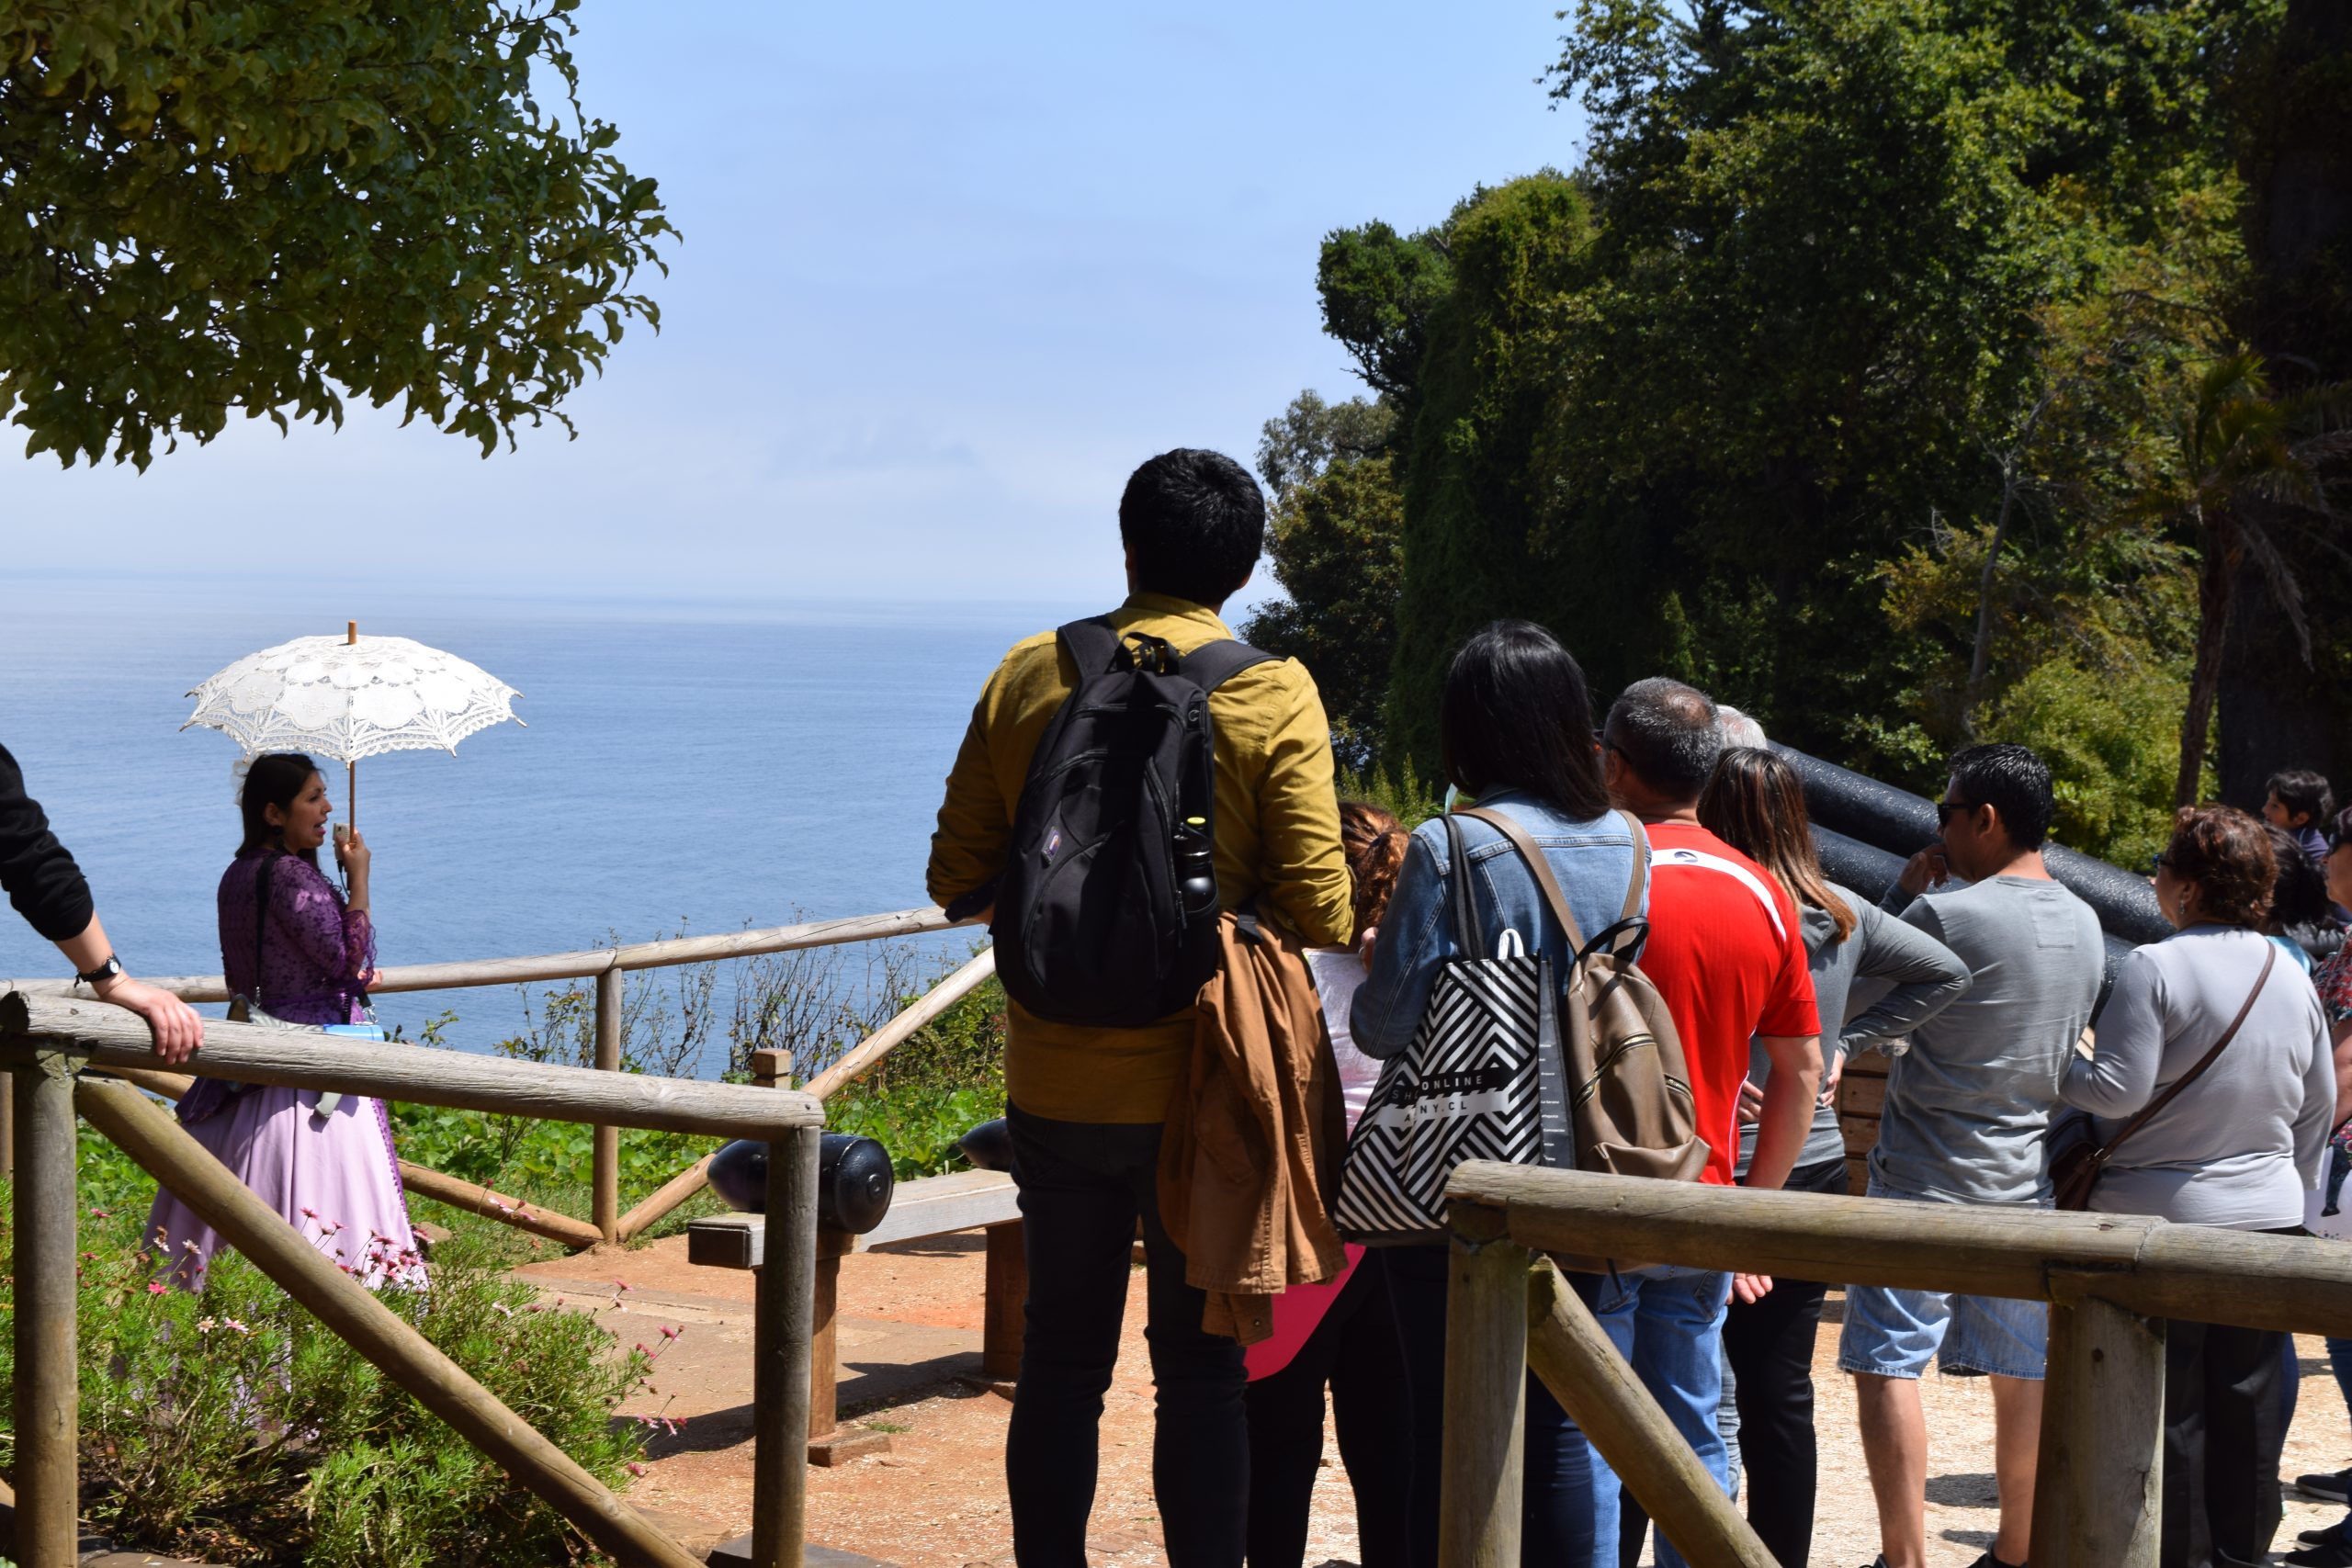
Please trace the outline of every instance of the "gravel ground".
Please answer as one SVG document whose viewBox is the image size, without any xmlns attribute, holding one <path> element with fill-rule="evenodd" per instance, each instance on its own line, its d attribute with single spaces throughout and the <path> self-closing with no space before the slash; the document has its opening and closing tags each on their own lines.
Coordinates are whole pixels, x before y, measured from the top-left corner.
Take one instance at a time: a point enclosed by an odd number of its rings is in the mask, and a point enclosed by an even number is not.
<svg viewBox="0 0 2352 1568">
<path fill-rule="evenodd" d="M 977 1235 L 847 1258 L 840 1290 L 845 1398 L 863 1389 L 884 1391 L 844 1413 L 890 1431 L 892 1451 L 809 1472 L 810 1540 L 911 1568 L 1012 1563 L 1001 1458 L 1010 1403 L 977 1377 L 984 1265 Z M 520 1270 L 571 1307 L 594 1309 L 630 1343 L 662 1325 L 681 1327 L 641 1407 L 686 1417 L 682 1432 L 655 1439 L 648 1472 L 631 1494 L 692 1544 L 708 1545 L 748 1529 L 751 1507 L 749 1404 L 751 1274 L 690 1267 L 680 1237 L 616 1257 L 556 1259 Z M 1106 1405 L 1090 1556 L 1098 1568 L 1154 1568 L 1165 1561 L 1149 1483 L 1150 1392 L 1142 1340 L 1143 1292 L 1131 1291 L 1123 1354 Z M 1931 1442 L 1928 1491 L 1929 1562 L 1937 1568 L 1967 1568 L 1989 1544 L 1996 1526 L 1990 1395 L 1982 1380 L 1936 1378 L 1923 1382 Z M 1825 1324 L 1816 1358 L 1822 1475 L 1815 1568 L 1868 1565 L 1877 1553 L 1875 1516 L 1856 1435 L 1850 1382 L 1835 1370 L 1836 1325 Z M 2306 1381 L 2283 1468 L 2288 1476 L 2352 1463 L 2352 1433 L 2318 1339 L 2299 1342 Z M 1308 1563 L 1354 1563 L 1358 1552 L 1352 1501 L 1331 1444 L 1315 1495 Z M 2290 1496 L 2278 1549 L 2291 1549 L 2295 1531 L 2334 1522 L 2343 1510 Z"/>
</svg>

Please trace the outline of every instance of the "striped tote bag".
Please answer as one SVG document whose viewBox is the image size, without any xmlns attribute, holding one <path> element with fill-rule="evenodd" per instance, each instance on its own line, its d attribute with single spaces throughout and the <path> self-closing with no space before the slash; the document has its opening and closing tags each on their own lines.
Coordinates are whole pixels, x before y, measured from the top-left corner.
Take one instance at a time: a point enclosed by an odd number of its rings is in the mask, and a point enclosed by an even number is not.
<svg viewBox="0 0 2352 1568">
<path fill-rule="evenodd" d="M 1419 1030 L 1404 1052 L 1387 1061 L 1347 1146 L 1332 1219 L 1345 1239 L 1372 1247 L 1444 1242 L 1444 1187 L 1457 1165 L 1470 1159 L 1572 1168 L 1576 1164 L 1562 1066 L 1556 982 L 1549 962 L 1508 931 L 1490 952 L 1471 896 L 1460 824 L 1449 815 L 1449 902 L 1461 957 L 1448 962 L 1435 980 Z"/>
</svg>

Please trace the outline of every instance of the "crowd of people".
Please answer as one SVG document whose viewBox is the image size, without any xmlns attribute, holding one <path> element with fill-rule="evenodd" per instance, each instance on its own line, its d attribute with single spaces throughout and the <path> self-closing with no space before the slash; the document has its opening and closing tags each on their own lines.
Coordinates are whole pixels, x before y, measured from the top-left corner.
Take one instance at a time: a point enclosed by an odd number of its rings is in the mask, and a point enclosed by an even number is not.
<svg viewBox="0 0 2352 1568">
<path fill-rule="evenodd" d="M 1016 645 L 988 682 L 948 779 L 928 871 L 933 898 L 1007 930 L 1060 897 L 1080 925 L 1130 931 L 1144 904 L 1220 920 L 1197 1005 L 1106 1022 L 1095 973 L 1085 1016 L 1061 1015 L 1046 970 L 1007 976 L 1007 1116 L 1028 1253 L 1026 1333 L 1004 1464 L 1023 1568 L 1084 1568 L 1103 1397 L 1117 1356 L 1134 1241 L 1141 1235 L 1157 1415 L 1151 1473 L 1174 1568 L 1300 1568 L 1329 1396 L 1366 1568 L 1428 1568 L 1437 1561 L 1449 1252 L 1428 1238 L 1340 1236 L 1329 1213 L 1342 1147 L 1394 1066 L 1419 1048 L 1446 972 L 1487 941 L 1566 977 L 1598 941 L 1628 942 L 1679 1042 L 1703 1185 L 1849 1192 L 1836 1089 L 1856 1052 L 1890 1058 L 1867 1191 L 1875 1200 L 2032 1212 L 2053 1204 L 2061 1147 L 2087 1140 L 2106 1156 L 2083 1207 L 2286 1235 L 2334 1217 L 2352 1146 L 2352 824 L 2316 773 L 2278 773 L 2259 818 L 2220 805 L 2181 810 L 2149 874 L 2173 937 L 2132 951 L 2107 994 L 2101 923 L 2044 862 L 2056 803 L 2049 768 L 2021 745 L 1973 744 L 1949 758 L 1935 836 L 1881 894 L 1830 882 L 1817 857 L 1799 778 L 1751 719 L 1679 680 L 1646 678 L 1598 705 L 1573 654 L 1544 626 L 1500 620 L 1470 636 L 1453 659 L 1441 700 L 1442 770 L 1453 794 L 1481 809 L 1416 825 L 1339 796 L 1328 724 L 1311 674 L 1295 661 L 1233 654 L 1193 710 L 1174 681 L 1200 649 L 1232 641 L 1219 610 L 1253 573 L 1266 522 L 1256 481 L 1220 454 L 1180 448 L 1140 467 L 1118 508 L 1130 592 L 1096 645 L 1152 675 L 1155 709 L 1203 759 L 1168 843 L 1108 896 L 1084 891 L 1106 841 L 1102 799 L 1070 803 L 1018 834 L 1044 756 L 1062 781 L 1099 779 L 1106 753 L 1066 749 L 1082 638 L 1048 633 Z M 1827 1292 L 1845 1289 L 1837 1363 L 1851 1379 L 1885 1568 L 1924 1568 L 1929 1440 L 1917 1383 L 1928 1366 L 1987 1380 L 1995 1419 L 1999 1530 L 1977 1568 L 2029 1562 L 2048 1309 L 2035 1302 L 1667 1266 L 1570 1270 L 1567 1282 L 1783 1568 L 1811 1562 L 1819 1472 L 1813 1371 Z M 241 1016 L 345 1029 L 361 1025 L 374 958 L 368 846 L 334 832 L 342 888 L 319 866 L 332 809 L 312 761 L 284 753 L 256 759 L 240 788 L 241 840 L 218 892 L 222 963 Z M 2278 1470 L 2298 1382 L 2291 1341 L 2269 1331 L 2181 1321 L 2166 1325 L 2162 1562 L 2170 1568 L 2262 1562 L 2281 1522 Z M 384 1107 L 369 1099 L 198 1079 L 177 1111 L 196 1138 L 371 1285 L 418 1265 Z M 202 1026 L 187 1005 L 122 972 L 79 872 L 0 750 L 0 886 L 98 997 L 143 1017 L 166 1064 L 198 1047 Z M 1547 1568 L 1615 1568 L 1639 1561 L 1652 1525 L 1548 1389 L 1529 1377 L 1523 1432 L 1523 1561 Z M 215 1238 L 166 1192 L 149 1222 L 169 1278 L 197 1288 Z M 2352 1565 L 2352 1519 L 2307 1535 L 2290 1563 Z M 2352 1416 L 2352 1343 L 2328 1347 Z M 2305 1489 L 2342 1498 L 2351 1472 L 2301 1477 Z M 999 886 L 1023 887 L 1029 908 L 998 911 Z"/>
<path fill-rule="evenodd" d="M 1351 1125 L 1415 1042 L 1466 932 L 1499 932 L 1566 976 L 1573 934 L 1619 930 L 1630 878 L 1645 933 L 1638 964 L 1672 1016 L 1707 1156 L 1698 1181 L 1833 1194 L 1850 1190 L 1835 1089 L 1855 1052 L 1889 1056 L 1871 1199 L 2033 1211 L 2053 1204 L 2052 1159 L 2070 1136 L 2107 1154 L 2087 1207 L 2229 1228 L 2300 1235 L 2341 1186 L 2352 1086 L 2351 955 L 2341 948 L 2352 834 L 2314 774 L 2278 774 L 2261 819 L 2221 805 L 2181 811 L 2150 875 L 2174 937 L 2132 952 L 2098 1019 L 2106 960 L 2099 919 L 2045 863 L 2056 798 L 2046 763 L 2022 745 L 1975 744 L 1949 758 L 1936 837 L 1877 897 L 1824 875 L 1797 776 L 1748 718 L 1674 679 L 1643 679 L 1600 706 L 1569 649 L 1541 626 L 1503 620 L 1473 634 L 1454 656 L 1441 699 L 1442 770 L 1453 795 L 1509 818 L 1543 863 L 1478 816 L 1406 826 L 1375 807 L 1343 802 L 1312 676 L 1292 660 L 1251 664 L 1213 686 L 1214 867 L 1221 908 L 1313 983 L 1327 1023 L 1323 1068 L 1219 1065 L 1249 1050 L 1206 1005 L 1136 1025 L 1057 1019 L 1050 993 L 1009 1006 L 1006 1077 L 1030 1271 L 1026 1340 L 1005 1457 L 1017 1558 L 1027 1568 L 1082 1568 L 1102 1400 L 1116 1356 L 1133 1235 L 1141 1230 L 1157 1418 L 1152 1472 L 1171 1563 L 1298 1568 L 1329 1390 L 1366 1568 L 1424 1568 L 1436 1561 L 1448 1257 L 1441 1246 L 1317 1246 L 1325 1190 L 1283 1176 L 1284 1145 L 1339 1149 L 1320 1110 Z M 1828 1282 L 1655 1265 L 1567 1274 L 1568 1282 L 1780 1563 L 1808 1563 L 1819 1482 L 1812 1368 Z M 2028 1563 L 2048 1309 L 2038 1302 L 1858 1285 L 1847 1289 L 1837 1360 L 1852 1379 L 1885 1568 L 1923 1568 L 1929 1441 L 1917 1384 L 1928 1365 L 1987 1380 L 1995 1418 L 2000 1528 L 1978 1568 Z M 2209 1568 L 2262 1562 L 2281 1520 L 2278 1472 L 2296 1366 L 2285 1335 L 2188 1322 L 2167 1325 L 2162 1562 Z M 1118 509 L 1130 596 L 1104 618 L 1124 648 L 1168 645 L 1182 656 L 1231 635 L 1218 612 L 1252 575 L 1264 527 L 1262 497 L 1246 470 L 1217 453 L 1181 448 L 1137 468 Z M 1016 645 L 987 683 L 948 779 L 928 875 L 934 899 L 1006 928 L 994 891 L 1010 868 L 1069 853 L 1062 824 L 1015 838 L 1033 765 L 1072 694 L 1098 677 L 1052 632 Z M 1607 1568 L 1638 1562 L 1650 1524 L 1548 1390 L 1530 1376 L 1523 1425 L 1523 1562 Z M 1231 1167 L 1233 1216 L 1262 1226 L 1252 1287 L 1278 1292 L 1265 1318 L 1233 1312 L 1229 1272 L 1187 1254 L 1205 1222 L 1189 1188 L 1182 1239 L 1166 1224 L 1167 1176 L 1204 1139 Z M 2311 1533 L 2290 1562 L 2352 1563 L 2352 1530 Z M 2352 1412 L 2352 1346 L 2330 1346 Z M 1219 1072 L 1264 1090 L 1238 1110 Z"/>
</svg>

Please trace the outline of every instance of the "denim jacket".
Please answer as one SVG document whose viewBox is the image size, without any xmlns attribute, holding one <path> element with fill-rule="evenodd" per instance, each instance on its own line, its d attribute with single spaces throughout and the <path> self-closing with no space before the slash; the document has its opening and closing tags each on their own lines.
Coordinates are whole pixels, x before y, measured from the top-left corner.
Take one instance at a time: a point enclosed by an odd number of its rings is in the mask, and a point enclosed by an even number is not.
<svg viewBox="0 0 2352 1568">
<path fill-rule="evenodd" d="M 1447 961 L 1462 957 L 1448 901 L 1449 844 L 1444 821 L 1433 818 L 1416 829 L 1376 940 L 1370 974 L 1354 997 L 1350 1023 L 1359 1048 L 1374 1057 L 1389 1058 L 1407 1047 L 1419 1024 L 1436 976 Z M 1523 794 L 1504 790 L 1478 803 L 1511 818 L 1544 852 L 1587 941 L 1621 919 L 1637 846 L 1624 818 L 1614 812 L 1586 821 L 1577 821 Z M 1529 950 L 1550 959 L 1555 976 L 1563 974 L 1572 954 L 1529 868 L 1496 829 L 1472 817 L 1458 820 L 1471 870 L 1474 905 L 1485 940 L 1495 943 L 1506 928 L 1517 931 Z M 1646 886 L 1640 912 L 1647 914 Z M 1638 846 L 1646 860 L 1646 840 Z"/>
</svg>

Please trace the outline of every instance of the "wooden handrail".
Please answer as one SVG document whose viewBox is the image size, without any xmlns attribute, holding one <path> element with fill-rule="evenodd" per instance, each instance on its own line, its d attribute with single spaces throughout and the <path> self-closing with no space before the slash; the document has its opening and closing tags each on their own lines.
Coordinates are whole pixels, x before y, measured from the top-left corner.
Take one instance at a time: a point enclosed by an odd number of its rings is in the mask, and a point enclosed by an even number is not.
<svg viewBox="0 0 2352 1568">
<path fill-rule="evenodd" d="M 938 908 L 926 907 L 878 914 L 836 919 L 698 937 L 675 938 L 587 951 L 391 966 L 379 970 L 372 993 L 413 992 L 595 977 L 612 970 L 628 971 L 733 959 L 947 930 L 954 925 Z M 231 998 L 223 976 L 145 977 L 148 982 L 189 1002 L 225 1002 Z M 30 996 L 69 997 L 88 995 L 71 979 L 0 980 L 0 993 L 13 991 Z"/>
<path fill-rule="evenodd" d="M 520 1062 L 437 1049 L 207 1020 L 202 1048 L 181 1066 L 198 1076 L 286 1087 L 357 1092 L 394 1100 L 538 1118 L 771 1141 L 798 1128 L 822 1127 L 822 1103 L 800 1092 Z M 157 1065 L 145 1021 L 106 1004 L 11 994 L 0 996 L 0 1066 L 28 1066 L 41 1049 L 59 1050 L 106 1068 L 152 1069 Z"/>
<path fill-rule="evenodd" d="M 1457 1168 L 1446 1190 L 1449 1199 L 1502 1211 L 1515 1242 L 1543 1251 L 1871 1285 L 2064 1302 L 2086 1293 L 2150 1316 L 2294 1332 L 2352 1336 L 2352 1247 L 2314 1240 L 2173 1224 L 2149 1216 L 1981 1207 L 1719 1187 L 1469 1161 Z"/>
<path fill-rule="evenodd" d="M 993 948 L 979 953 L 805 1086 L 802 1092 L 820 1100 L 868 1069 L 888 1053 L 977 988 L 996 973 Z M 716 1150 L 680 1173 L 617 1220 L 616 1239 L 625 1245 L 703 1190 Z"/>
</svg>

